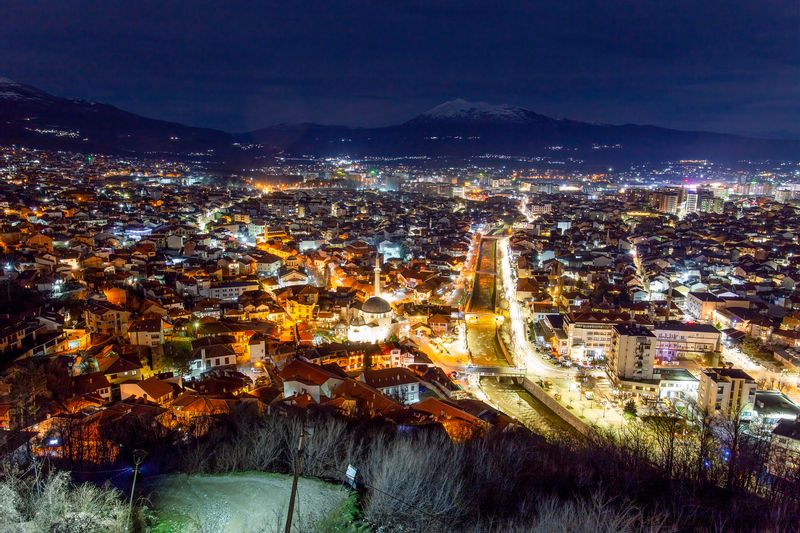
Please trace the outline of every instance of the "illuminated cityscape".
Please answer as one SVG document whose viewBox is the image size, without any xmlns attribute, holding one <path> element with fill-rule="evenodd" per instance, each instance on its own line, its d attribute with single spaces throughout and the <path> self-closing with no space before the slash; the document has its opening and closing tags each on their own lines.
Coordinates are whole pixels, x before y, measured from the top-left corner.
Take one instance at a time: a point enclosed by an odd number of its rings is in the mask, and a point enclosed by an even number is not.
<svg viewBox="0 0 800 533">
<path fill-rule="evenodd" d="M 400 107 L 370 120 L 353 112 L 352 126 L 326 126 L 306 121 L 314 105 L 297 112 L 297 120 L 250 131 L 207 119 L 202 128 L 158 120 L 92 101 L 67 98 L 3 77 L 0 86 L 0 437 L 0 504 L 11 531 L 295 532 L 528 531 L 797 531 L 800 527 L 800 145 L 799 135 L 762 135 L 762 124 L 740 122 L 736 135 L 704 132 L 734 120 L 720 115 L 702 132 L 692 120 L 662 123 L 674 129 L 551 118 L 518 106 L 452 98 L 399 120 Z M 374 109 L 341 89 L 342 108 Z M 322 96 L 311 97 L 334 118 L 339 111 Z M 151 110 L 162 109 L 156 89 Z"/>
</svg>

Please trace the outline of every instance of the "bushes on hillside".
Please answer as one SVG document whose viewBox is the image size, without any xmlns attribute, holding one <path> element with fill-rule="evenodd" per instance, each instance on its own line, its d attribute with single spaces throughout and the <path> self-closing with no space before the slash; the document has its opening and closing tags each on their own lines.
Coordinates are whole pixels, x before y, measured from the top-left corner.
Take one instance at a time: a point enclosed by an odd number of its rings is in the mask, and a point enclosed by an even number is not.
<svg viewBox="0 0 800 533">
<path fill-rule="evenodd" d="M 117 491 L 89 484 L 73 485 L 67 473 L 62 472 L 40 475 L 7 470 L 0 479 L 0 533 L 37 533 L 41 532 L 60 533 L 117 533 L 125 530 L 128 510 Z"/>
</svg>

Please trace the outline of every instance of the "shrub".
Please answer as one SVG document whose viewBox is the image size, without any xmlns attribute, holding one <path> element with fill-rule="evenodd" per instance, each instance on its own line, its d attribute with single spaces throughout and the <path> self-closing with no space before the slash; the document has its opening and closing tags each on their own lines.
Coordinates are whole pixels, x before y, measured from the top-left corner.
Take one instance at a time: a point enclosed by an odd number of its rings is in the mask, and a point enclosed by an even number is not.
<svg viewBox="0 0 800 533">
<path fill-rule="evenodd" d="M 9 470 L 5 473 L 0 481 L 0 516 L 4 517 L 0 525 L 0 533 L 42 532 L 59 533 L 117 533 L 125 530 L 127 517 L 127 507 L 122 500 L 119 492 L 111 488 L 102 488 L 90 484 L 72 485 L 66 472 L 62 472 L 40 475 Z"/>
</svg>

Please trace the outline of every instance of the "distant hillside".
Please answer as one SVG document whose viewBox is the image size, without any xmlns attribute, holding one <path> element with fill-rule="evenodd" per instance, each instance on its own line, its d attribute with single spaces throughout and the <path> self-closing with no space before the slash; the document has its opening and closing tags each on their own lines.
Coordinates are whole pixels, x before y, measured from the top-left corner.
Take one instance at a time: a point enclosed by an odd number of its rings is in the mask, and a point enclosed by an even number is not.
<svg viewBox="0 0 800 533">
<path fill-rule="evenodd" d="M 187 126 L 180 124 L 147 118 L 127 112 L 110 105 L 87 101 L 61 98 L 32 87 L 20 84 L 5 78 L 0 78 L 0 144 L 20 144 L 35 147 L 81 151 L 184 154 L 222 148 L 231 145 L 230 135 L 221 131 Z"/>
<path fill-rule="evenodd" d="M 454 100 L 435 107 L 402 124 L 377 128 L 354 128 L 346 126 L 311 124 L 280 124 L 242 134 L 234 134 L 142 117 L 106 104 L 57 97 L 35 88 L 0 77 L 0 143 L 44 148 L 149 155 L 184 155 L 202 153 L 208 160 L 246 160 L 270 154 L 421 156 L 460 158 L 492 154 L 551 158 L 555 160 L 578 160 L 593 163 L 618 163 L 700 158 L 723 161 L 747 159 L 800 159 L 800 141 L 755 139 L 718 133 L 681 131 L 651 126 L 595 124 L 548 117 L 520 107 Z M 234 143 L 249 145 L 246 150 Z"/>
</svg>

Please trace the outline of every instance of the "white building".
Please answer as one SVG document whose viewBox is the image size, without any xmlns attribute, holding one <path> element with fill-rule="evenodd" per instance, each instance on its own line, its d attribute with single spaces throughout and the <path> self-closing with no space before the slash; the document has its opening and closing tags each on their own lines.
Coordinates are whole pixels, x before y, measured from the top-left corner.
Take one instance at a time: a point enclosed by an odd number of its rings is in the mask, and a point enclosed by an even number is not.
<svg viewBox="0 0 800 533">
<path fill-rule="evenodd" d="M 359 380 L 377 389 L 382 393 L 406 405 L 410 405 L 419 402 L 420 398 L 420 379 L 412 372 L 405 368 L 402 367 L 398 368 L 387 368 L 367 371 L 360 376 Z"/>
<path fill-rule="evenodd" d="M 139 319 L 130 324 L 128 331 L 128 336 L 131 344 L 141 346 L 148 346 L 152 347 L 164 344 L 165 338 L 164 324 L 160 318 L 150 318 L 148 319 Z"/>
<path fill-rule="evenodd" d="M 584 312 L 586 313 L 568 314 L 564 317 L 564 328 L 568 338 L 569 354 L 571 358 L 580 361 L 608 357 L 612 348 L 613 332 L 614 325 L 630 322 L 628 315 L 618 313 Z M 648 325 L 643 321 L 636 321 L 641 325 Z"/>
<path fill-rule="evenodd" d="M 699 380 L 692 375 L 689 371 L 684 368 L 674 367 L 654 369 L 654 379 L 659 379 L 659 397 L 674 403 L 684 401 L 682 402 L 696 401 L 699 385 Z"/>
<path fill-rule="evenodd" d="M 125 383 L 120 384 L 120 389 L 121 399 L 124 400 L 131 397 L 135 398 L 139 398 L 162 405 L 172 399 L 175 389 L 166 381 L 153 376 L 145 380 Z"/>
<path fill-rule="evenodd" d="M 245 292 L 250 291 L 255 291 L 260 289 L 259 283 L 255 281 L 235 281 L 231 282 L 212 283 L 208 289 L 200 290 L 200 295 L 205 297 L 218 299 L 222 301 L 234 302 L 238 300 L 239 296 Z"/>
<path fill-rule="evenodd" d="M 714 326 L 707 324 L 686 324 L 675 321 L 656 324 L 654 332 L 657 338 L 656 357 L 662 361 L 669 361 L 677 359 L 684 359 L 697 357 L 709 352 L 718 352 L 720 348 L 720 333 Z"/>
<path fill-rule="evenodd" d="M 702 412 L 711 414 L 715 413 L 732 417 L 750 410 L 754 407 L 757 386 L 755 380 L 741 369 L 729 368 L 708 368 L 701 373 L 698 394 L 698 407 Z"/>
<path fill-rule="evenodd" d="M 295 396 L 308 395 L 318 404 L 321 398 L 332 398 L 336 388 L 345 380 L 346 376 L 340 376 L 320 366 L 299 359 L 295 359 L 285 366 L 280 373 L 284 388 L 284 397 L 289 398 Z"/>
<path fill-rule="evenodd" d="M 390 305 L 381 295 L 381 270 L 378 257 L 374 271 L 374 295 L 362 303 L 360 309 L 353 309 L 348 319 L 347 336 L 350 342 L 378 342 L 387 339 L 391 334 L 396 332 L 398 324 L 394 320 L 394 313 Z"/>
<path fill-rule="evenodd" d="M 226 344 L 210 344 L 194 348 L 193 353 L 194 358 L 189 365 L 191 370 L 204 372 L 217 367 L 236 365 L 236 353 L 230 345 Z"/>
<path fill-rule="evenodd" d="M 689 292 L 686 297 L 686 304 L 687 312 L 697 319 L 707 321 L 712 321 L 717 308 L 724 306 L 724 301 L 720 298 L 709 292 Z"/>
<path fill-rule="evenodd" d="M 262 277 L 276 277 L 283 263 L 281 258 L 272 254 L 267 253 L 262 256 L 257 258 L 256 265 L 256 273 Z"/>
</svg>

